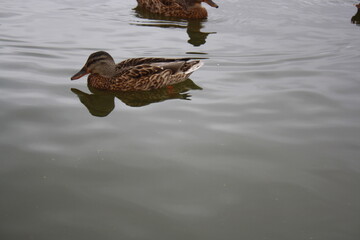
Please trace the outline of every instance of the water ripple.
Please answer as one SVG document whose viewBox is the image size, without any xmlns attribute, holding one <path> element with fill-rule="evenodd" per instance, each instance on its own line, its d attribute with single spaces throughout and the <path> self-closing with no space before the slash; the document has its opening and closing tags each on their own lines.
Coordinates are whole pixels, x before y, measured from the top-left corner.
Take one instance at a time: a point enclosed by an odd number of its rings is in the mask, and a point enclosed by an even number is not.
<svg viewBox="0 0 360 240">
<path fill-rule="evenodd" d="M 349 22 L 356 10 L 352 1 L 328 0 L 269 1 L 247 0 L 219 1 L 220 9 L 207 8 L 210 16 L 206 20 L 194 21 L 154 18 L 135 12 L 136 1 L 57 0 L 51 1 L 30 0 L 26 1 L 2 0 L 0 14 L 0 108 L 0 147 L 2 155 L 0 170 L 3 208 L 0 215 L 2 237 L 10 239 L 45 239 L 49 231 L 54 239 L 233 239 L 294 239 L 347 239 L 358 235 L 358 200 L 354 194 L 358 192 L 360 143 L 359 138 L 360 98 L 359 71 L 359 28 Z M 82 66 L 89 54 L 99 50 L 109 51 L 116 61 L 132 57 L 154 56 L 169 57 L 206 57 L 204 66 L 193 75 L 194 84 L 173 90 L 141 93 L 115 94 L 101 91 L 96 93 L 87 88 L 86 79 L 71 82 L 69 77 Z"/>
</svg>

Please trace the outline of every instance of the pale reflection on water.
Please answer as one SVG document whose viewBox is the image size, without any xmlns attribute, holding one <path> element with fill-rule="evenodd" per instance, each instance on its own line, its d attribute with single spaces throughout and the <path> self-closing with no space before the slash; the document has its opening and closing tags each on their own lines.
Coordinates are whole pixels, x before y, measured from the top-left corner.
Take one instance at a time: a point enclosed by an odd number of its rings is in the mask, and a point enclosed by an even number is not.
<svg viewBox="0 0 360 240">
<path fill-rule="evenodd" d="M 1 167 L 0 172 L 0 239 L 157 239 L 277 239 L 359 240 L 360 197 L 359 186 L 360 178 L 360 118 L 359 49 L 360 28 L 350 21 L 357 10 L 353 1 L 313 0 L 284 1 L 234 0 L 220 1 L 218 9 L 208 8 L 210 18 L 200 21 L 155 18 L 135 11 L 136 1 L 56 0 L 52 1 L 30 0 L 2 0 L 0 4 L 0 128 Z M 85 78 L 73 83 L 70 78 L 89 54 L 103 49 L 120 59 L 135 57 L 206 57 L 204 66 L 192 75 L 192 80 L 173 87 L 145 93 L 114 93 L 88 89 Z"/>
</svg>

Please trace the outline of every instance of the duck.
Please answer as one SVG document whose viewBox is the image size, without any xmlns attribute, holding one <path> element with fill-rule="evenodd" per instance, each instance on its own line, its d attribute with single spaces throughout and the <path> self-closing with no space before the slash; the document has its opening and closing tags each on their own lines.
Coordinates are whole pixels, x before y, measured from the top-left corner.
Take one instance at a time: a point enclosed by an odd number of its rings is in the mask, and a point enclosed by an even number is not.
<svg viewBox="0 0 360 240">
<path fill-rule="evenodd" d="M 114 60 L 110 54 L 104 51 L 98 51 L 89 56 L 84 66 L 75 74 L 71 78 L 71 80 L 76 80 L 88 74 L 88 86 L 98 89 L 114 91 L 147 91 L 173 85 L 187 80 L 192 73 L 205 64 L 200 60 L 195 60 L 191 58 L 151 58 L 147 57 L 139 58 L 131 58 L 116 64 Z"/>
<path fill-rule="evenodd" d="M 357 7 L 357 13 L 351 18 L 351 22 L 354 24 L 360 25 L 360 3 L 358 4 L 354 4 L 355 7 Z"/>
<path fill-rule="evenodd" d="M 207 18 L 208 14 L 206 9 L 200 3 L 204 2 L 211 6 L 211 7 L 218 8 L 219 6 L 211 0 L 137 0 L 138 4 L 138 8 L 142 8 L 154 13 L 169 17 L 175 17 L 187 19 L 203 19 Z"/>
</svg>

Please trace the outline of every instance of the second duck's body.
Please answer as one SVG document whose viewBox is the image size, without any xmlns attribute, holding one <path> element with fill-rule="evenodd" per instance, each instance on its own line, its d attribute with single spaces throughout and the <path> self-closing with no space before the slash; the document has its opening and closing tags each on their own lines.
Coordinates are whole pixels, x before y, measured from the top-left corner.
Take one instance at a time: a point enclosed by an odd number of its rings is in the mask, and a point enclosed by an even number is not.
<svg viewBox="0 0 360 240">
<path fill-rule="evenodd" d="M 158 14 L 169 17 L 175 17 L 191 19 L 200 19 L 207 18 L 207 10 L 201 6 L 202 1 L 213 7 L 218 8 L 218 5 L 211 0 L 137 0 L 138 4 L 138 7 L 145 9 L 153 13 Z"/>
<path fill-rule="evenodd" d="M 126 60 L 116 64 L 111 56 L 107 53 L 103 51 L 92 53 L 89 57 L 83 68 L 70 79 L 73 80 L 78 79 L 87 74 L 90 74 L 88 78 L 88 84 L 92 87 L 105 90 L 124 91 L 143 91 L 161 88 L 165 86 L 176 84 L 186 80 L 192 73 L 204 64 L 198 60 L 188 61 L 191 59 L 185 58 L 176 59 L 162 58 L 134 58 Z"/>
</svg>

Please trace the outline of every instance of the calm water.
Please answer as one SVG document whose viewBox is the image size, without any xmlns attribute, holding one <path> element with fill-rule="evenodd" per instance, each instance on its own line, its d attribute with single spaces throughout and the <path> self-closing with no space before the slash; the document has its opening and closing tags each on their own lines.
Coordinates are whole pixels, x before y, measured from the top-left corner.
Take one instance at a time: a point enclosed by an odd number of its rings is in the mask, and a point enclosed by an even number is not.
<svg viewBox="0 0 360 240">
<path fill-rule="evenodd" d="M 205 21 L 186 21 L 160 18 L 133 10 L 137 1 L 53 0 L 1 0 L 0 7 L 0 147 L 1 151 L 0 184 L 0 240 L 23 239 L 47 240 L 84 239 L 216 240 L 220 239 L 273 240 L 321 239 L 326 240 L 360 240 L 360 47 L 360 26 L 350 22 L 356 11 L 353 0 L 271 0 L 218 0 L 219 9 L 208 8 L 209 18 Z M 81 68 L 89 54 L 99 50 L 106 50 L 118 61 L 132 57 L 150 56 L 173 57 L 205 57 L 205 65 L 186 82 L 174 87 L 173 91 L 161 90 L 144 93 L 111 94 L 88 89 L 85 78 L 70 82 L 70 77 Z"/>
</svg>

